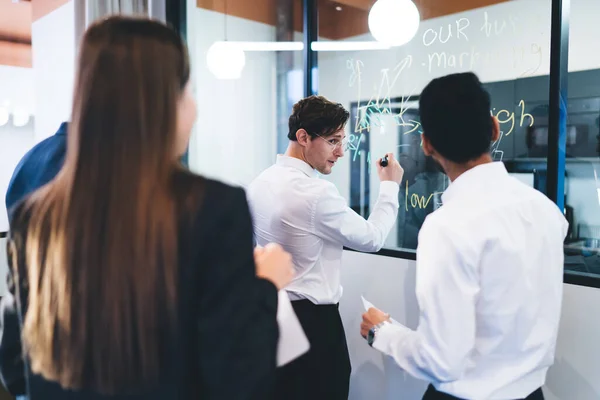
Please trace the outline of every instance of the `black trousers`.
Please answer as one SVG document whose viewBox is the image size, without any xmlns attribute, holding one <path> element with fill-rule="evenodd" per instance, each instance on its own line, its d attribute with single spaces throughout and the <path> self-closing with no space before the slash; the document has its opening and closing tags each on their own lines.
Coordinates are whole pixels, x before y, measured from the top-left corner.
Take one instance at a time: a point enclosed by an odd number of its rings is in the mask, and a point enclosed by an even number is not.
<svg viewBox="0 0 600 400">
<path fill-rule="evenodd" d="M 280 400 L 348 400 L 351 367 L 345 334 L 338 308 L 340 305 L 316 305 L 307 300 L 292 301 L 292 305 L 310 343 L 310 350 L 302 356 L 277 370 L 276 392 L 275 399 Z"/>
<path fill-rule="evenodd" d="M 423 397 L 423 400 L 461 400 L 461 399 L 445 393 L 438 391 L 430 384 L 427 390 Z M 524 399 L 514 399 L 517 400 L 544 400 L 543 393 L 541 387 Z"/>
</svg>

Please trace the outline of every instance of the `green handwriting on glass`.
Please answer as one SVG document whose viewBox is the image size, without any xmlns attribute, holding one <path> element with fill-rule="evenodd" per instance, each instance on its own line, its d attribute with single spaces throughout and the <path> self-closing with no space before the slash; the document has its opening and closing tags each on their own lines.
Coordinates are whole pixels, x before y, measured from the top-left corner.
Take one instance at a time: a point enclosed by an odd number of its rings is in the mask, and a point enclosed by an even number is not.
<svg viewBox="0 0 600 400">
<path fill-rule="evenodd" d="M 415 132 L 422 134 L 421 123 L 417 120 L 403 117 L 408 109 L 409 109 L 404 98 L 403 98 L 400 104 L 400 112 L 395 115 L 387 104 L 379 105 L 371 100 L 366 105 L 359 107 L 358 114 L 356 117 L 355 132 L 360 133 L 365 131 L 370 132 L 372 127 L 380 127 L 386 125 L 382 116 L 387 115 L 392 116 L 395 125 L 403 127 L 407 129 L 403 134 L 409 134 Z M 498 109 L 494 108 L 490 110 L 490 114 L 498 119 L 505 136 L 509 136 L 516 128 L 526 126 L 530 127 L 534 125 L 535 119 L 532 114 L 525 112 L 526 104 L 524 100 L 519 100 L 517 112 L 506 109 Z"/>
</svg>

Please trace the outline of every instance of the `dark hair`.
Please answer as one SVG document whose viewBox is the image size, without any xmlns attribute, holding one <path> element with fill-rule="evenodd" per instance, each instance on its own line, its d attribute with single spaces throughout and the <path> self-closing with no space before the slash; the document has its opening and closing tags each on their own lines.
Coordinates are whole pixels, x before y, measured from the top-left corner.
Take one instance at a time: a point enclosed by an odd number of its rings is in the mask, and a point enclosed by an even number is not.
<svg viewBox="0 0 600 400">
<path fill-rule="evenodd" d="M 428 84 L 421 94 L 419 102 L 420 117 L 424 135 L 431 143 L 435 150 L 445 158 L 456 163 L 464 163 L 472 160 L 490 151 L 493 133 L 493 125 L 490 108 L 490 96 L 474 73 L 459 73 L 435 79 Z"/>
<path fill-rule="evenodd" d="M 313 140 L 318 135 L 324 137 L 330 136 L 344 127 L 349 117 L 349 112 L 339 103 L 332 102 L 322 96 L 316 96 L 312 95 L 297 102 L 293 107 L 293 111 L 289 118 L 289 125 L 288 140 L 297 141 L 296 132 L 300 129 L 305 129 Z"/>
<path fill-rule="evenodd" d="M 110 394 L 151 385 L 160 377 L 166 343 L 164 327 L 176 319 L 178 261 L 175 199 L 171 187 L 172 176 L 178 168 L 176 150 L 177 103 L 189 78 L 190 70 L 186 46 L 176 32 L 159 22 L 118 16 L 94 23 L 84 35 L 80 51 L 65 165 L 55 180 L 35 193 L 28 201 L 29 222 L 25 249 L 29 288 L 29 304 L 24 323 L 23 340 L 34 372 L 69 389 L 87 388 Z"/>
</svg>

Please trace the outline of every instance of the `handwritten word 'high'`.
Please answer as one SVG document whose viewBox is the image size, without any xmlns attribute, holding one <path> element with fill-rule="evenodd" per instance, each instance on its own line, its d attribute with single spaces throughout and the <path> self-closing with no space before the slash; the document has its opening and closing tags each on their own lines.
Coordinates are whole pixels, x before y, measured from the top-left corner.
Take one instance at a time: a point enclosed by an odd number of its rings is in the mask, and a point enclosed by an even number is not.
<svg viewBox="0 0 600 400">
<path fill-rule="evenodd" d="M 514 130 L 516 123 L 515 111 L 511 112 L 509 110 L 503 109 L 495 112 L 496 108 L 492 108 L 491 115 L 496 117 L 501 125 L 504 124 L 510 124 L 510 129 L 505 133 L 505 137 L 511 134 Z M 525 112 L 525 103 L 523 99 L 518 104 L 520 108 L 520 114 L 519 127 L 523 127 L 527 119 L 528 123 L 529 122 L 528 126 L 530 127 L 534 125 L 535 120 L 533 115 Z"/>
</svg>

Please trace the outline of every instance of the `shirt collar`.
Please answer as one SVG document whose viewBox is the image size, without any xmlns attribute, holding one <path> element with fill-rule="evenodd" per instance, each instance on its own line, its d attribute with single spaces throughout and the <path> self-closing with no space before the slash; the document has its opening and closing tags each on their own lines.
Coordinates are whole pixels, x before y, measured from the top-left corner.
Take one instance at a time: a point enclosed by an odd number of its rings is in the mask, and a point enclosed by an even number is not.
<svg viewBox="0 0 600 400">
<path fill-rule="evenodd" d="M 56 131 L 56 135 L 64 135 L 67 133 L 68 127 L 68 123 L 66 122 L 62 122 L 57 132 Z"/>
<path fill-rule="evenodd" d="M 293 168 L 299 170 L 309 177 L 318 177 L 318 172 L 314 169 L 307 163 L 300 159 L 283 155 L 277 155 L 277 160 L 276 164 L 281 166 Z"/>
<path fill-rule="evenodd" d="M 442 195 L 442 203 L 445 204 L 460 193 L 467 191 L 474 187 L 491 182 L 492 183 L 508 175 L 505 165 L 501 162 L 494 162 L 490 163 L 487 163 L 476 166 L 464 172 L 451 183 Z"/>
</svg>

